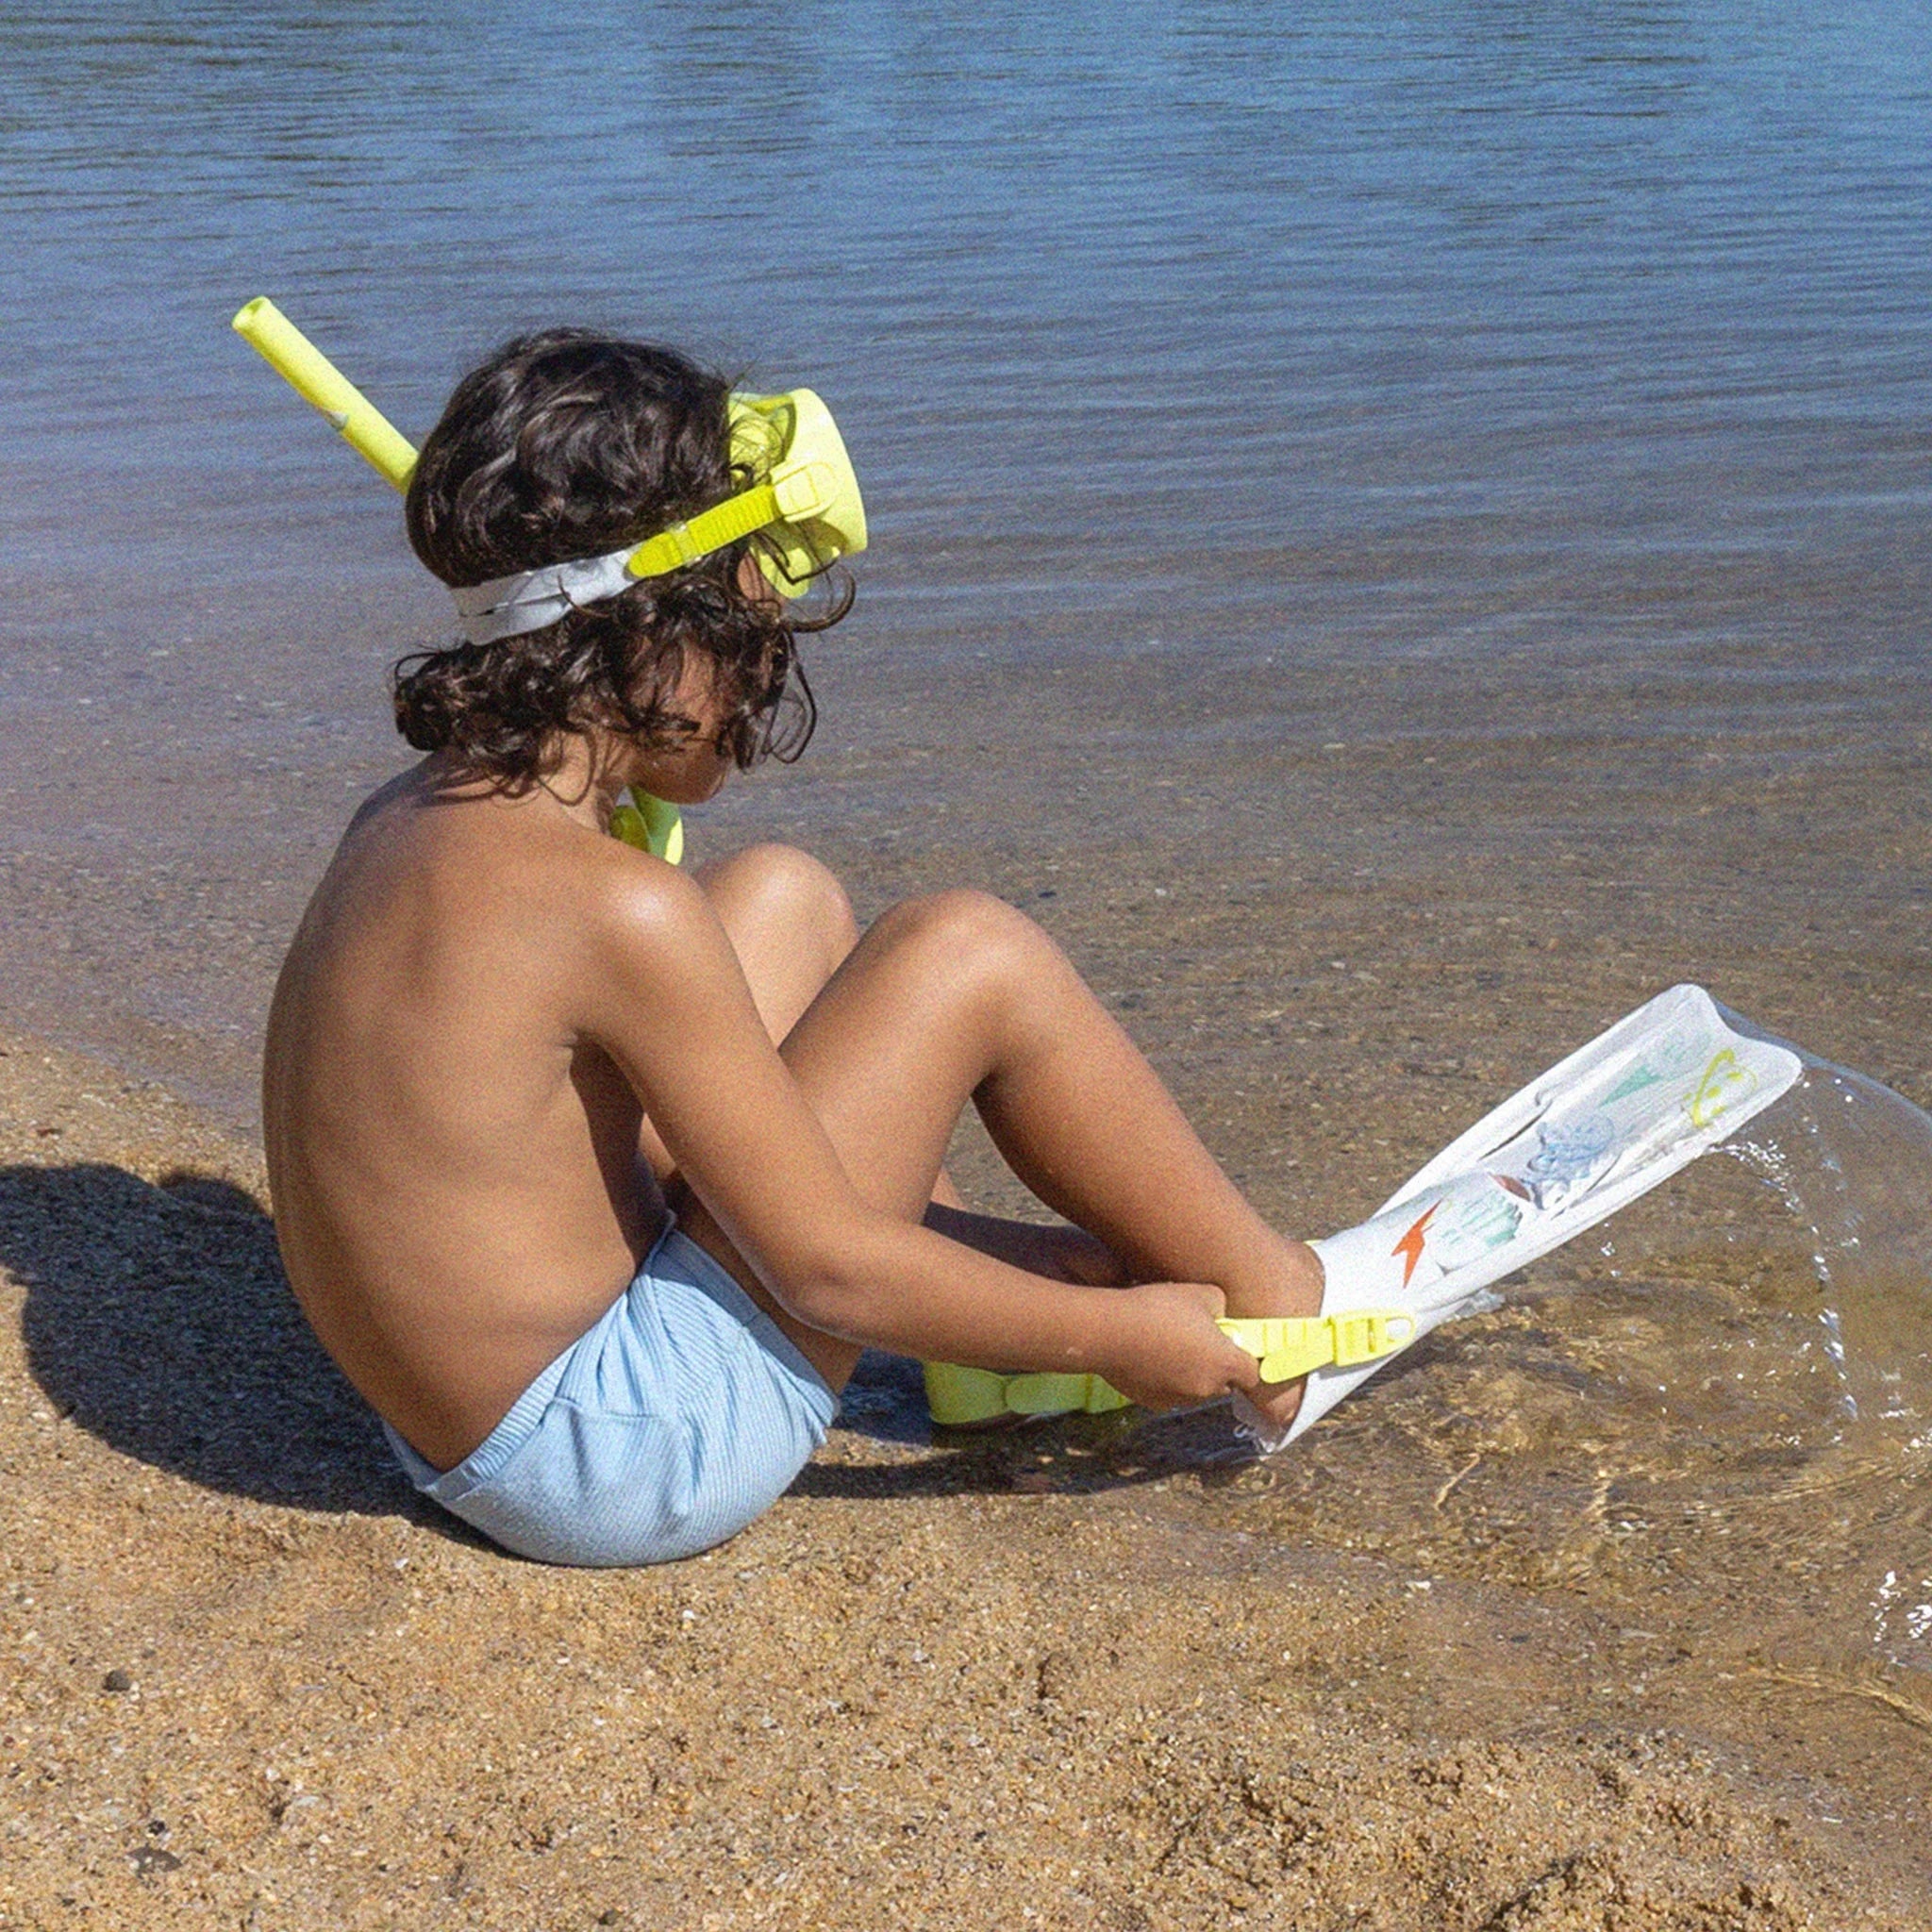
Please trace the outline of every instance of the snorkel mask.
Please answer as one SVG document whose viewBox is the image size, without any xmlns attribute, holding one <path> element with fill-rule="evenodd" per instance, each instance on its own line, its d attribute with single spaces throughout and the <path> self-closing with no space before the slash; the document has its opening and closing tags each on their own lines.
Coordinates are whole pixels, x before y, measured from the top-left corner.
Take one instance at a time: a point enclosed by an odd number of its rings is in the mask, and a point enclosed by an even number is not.
<svg viewBox="0 0 1932 1932">
<path fill-rule="evenodd" d="M 543 628 L 576 608 L 615 596 L 636 582 L 670 574 L 749 536 L 761 537 L 753 553 L 775 591 L 796 598 L 836 559 L 867 547 L 865 513 L 856 474 L 830 411 L 814 391 L 802 389 L 773 396 L 733 395 L 729 402 L 730 460 L 754 479 L 750 488 L 638 543 L 594 558 L 569 560 L 453 591 L 465 637 L 478 644 Z M 266 297 L 258 297 L 239 310 L 231 325 L 399 491 L 408 488 L 417 451 Z"/>
<path fill-rule="evenodd" d="M 636 583 L 674 572 L 750 536 L 760 539 L 752 551 L 771 586 L 785 598 L 798 597 L 835 559 L 865 549 L 868 530 L 857 476 L 830 411 L 814 391 L 802 389 L 773 396 L 732 395 L 728 408 L 731 462 L 753 479 L 749 488 L 641 541 L 600 557 L 567 561 L 453 591 L 465 637 L 478 645 L 544 628 L 577 608 L 615 596 Z M 407 490 L 418 452 L 267 297 L 257 297 L 236 313 L 231 325 L 398 491 Z M 625 841 L 677 862 L 684 843 L 676 808 L 626 791 L 612 822 L 611 831 Z"/>
<path fill-rule="evenodd" d="M 732 463 L 757 478 L 752 487 L 638 543 L 595 558 L 570 560 L 453 591 L 466 636 L 478 644 L 542 628 L 577 608 L 616 595 L 639 581 L 668 575 L 750 536 L 761 538 L 752 551 L 771 586 L 786 598 L 798 597 L 836 558 L 866 548 L 866 522 L 857 477 L 830 411 L 814 391 L 802 389 L 771 397 L 734 394 L 728 403 Z"/>
</svg>

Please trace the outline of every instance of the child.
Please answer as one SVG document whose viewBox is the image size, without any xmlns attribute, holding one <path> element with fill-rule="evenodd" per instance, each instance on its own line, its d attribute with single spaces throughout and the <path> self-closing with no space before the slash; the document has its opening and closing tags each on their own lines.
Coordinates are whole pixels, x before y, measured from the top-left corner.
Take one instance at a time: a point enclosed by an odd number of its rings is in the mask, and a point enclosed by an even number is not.
<svg viewBox="0 0 1932 1932">
<path fill-rule="evenodd" d="M 1216 1317 L 1311 1314 L 1322 1303 L 1321 1263 L 1262 1224 L 1215 1165 L 1142 1058 L 1041 931 L 997 899 L 957 891 L 895 907 L 859 938 L 837 881 L 804 854 L 765 845 L 690 874 L 606 835 L 623 789 L 694 805 L 763 755 L 796 751 L 811 722 L 793 635 L 824 625 L 790 617 L 767 577 L 796 574 L 796 529 L 770 524 L 685 561 L 684 522 L 757 484 L 725 385 L 670 351 L 557 329 L 514 341 L 461 383 L 422 452 L 407 498 L 411 543 L 469 615 L 469 641 L 398 666 L 396 715 L 424 759 L 361 806 L 302 921 L 275 995 L 266 1050 L 263 1114 L 278 1234 L 292 1288 L 323 1342 L 375 1407 L 417 1486 L 510 1550 L 562 1563 L 635 1564 L 689 1555 L 731 1536 L 781 1494 L 822 1438 L 863 1344 L 1007 1371 L 1092 1372 L 1154 1409 L 1243 1391 L 1277 1427 L 1292 1416 L 1300 1384 L 1265 1384 Z M 970 1099 L 1014 1173 L 1070 1226 L 1034 1229 L 933 1204 L 949 1133 Z M 669 531 L 672 567 L 614 586 L 575 564 Z"/>
</svg>

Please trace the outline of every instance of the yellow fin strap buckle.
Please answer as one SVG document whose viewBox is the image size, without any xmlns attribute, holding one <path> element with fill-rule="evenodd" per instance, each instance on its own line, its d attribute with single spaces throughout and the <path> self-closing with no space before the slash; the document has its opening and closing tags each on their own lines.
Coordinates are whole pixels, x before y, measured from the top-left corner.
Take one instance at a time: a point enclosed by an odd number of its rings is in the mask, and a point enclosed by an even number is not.
<svg viewBox="0 0 1932 1932">
<path fill-rule="evenodd" d="M 1359 1310 L 1331 1316 L 1222 1321 L 1217 1324 L 1236 1344 L 1258 1358 L 1260 1378 L 1266 1382 L 1286 1382 L 1328 1365 L 1350 1366 L 1396 1353 L 1415 1338 L 1416 1325 L 1412 1315 L 1400 1310 Z"/>
<path fill-rule="evenodd" d="M 997 1420 L 1009 1415 L 1041 1416 L 1072 1413 L 1103 1414 L 1127 1406 L 1127 1400 L 1098 1375 L 1088 1374 L 1025 1374 L 1009 1375 L 952 1363 L 929 1362 L 923 1364 L 931 1420 L 943 1426 L 958 1426 Z"/>
</svg>

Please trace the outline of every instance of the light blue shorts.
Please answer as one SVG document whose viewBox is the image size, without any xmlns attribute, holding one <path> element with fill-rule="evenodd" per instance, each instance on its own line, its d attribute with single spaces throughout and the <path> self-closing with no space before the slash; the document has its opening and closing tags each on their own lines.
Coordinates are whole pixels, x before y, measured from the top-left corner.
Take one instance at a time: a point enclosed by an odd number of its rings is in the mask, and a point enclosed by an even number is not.
<svg viewBox="0 0 1932 1932">
<path fill-rule="evenodd" d="M 485 1441 L 458 1467 L 441 1474 L 386 1423 L 385 1433 L 409 1478 L 425 1493 L 506 1548 L 537 1560 L 584 1566 L 636 1566 L 688 1557 L 724 1541 L 770 1507 L 825 1437 L 838 1399 L 803 1355 L 715 1259 L 675 1227 L 670 1222 L 628 1290 L 592 1327 L 537 1376 Z"/>
</svg>

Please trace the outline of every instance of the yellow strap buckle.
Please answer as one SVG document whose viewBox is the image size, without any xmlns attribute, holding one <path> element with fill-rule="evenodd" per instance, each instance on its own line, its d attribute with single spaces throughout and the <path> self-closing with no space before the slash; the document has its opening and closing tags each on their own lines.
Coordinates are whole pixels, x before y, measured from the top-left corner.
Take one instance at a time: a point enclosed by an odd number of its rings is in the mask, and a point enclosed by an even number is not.
<svg viewBox="0 0 1932 1932">
<path fill-rule="evenodd" d="M 829 465 L 819 461 L 804 461 L 779 470 L 771 481 L 778 508 L 788 520 L 797 521 L 814 517 L 831 504 L 838 482 Z"/>
<path fill-rule="evenodd" d="M 675 557 L 679 566 L 687 565 L 699 559 L 701 553 L 697 542 L 692 536 L 688 523 L 679 520 L 663 530 L 656 540 L 668 555 Z"/>
<path fill-rule="evenodd" d="M 1400 1310 L 1359 1310 L 1331 1316 L 1265 1319 L 1224 1319 L 1217 1324 L 1236 1344 L 1258 1358 L 1261 1380 L 1285 1383 L 1326 1365 L 1350 1366 L 1395 1353 L 1414 1339 L 1416 1325 L 1412 1315 Z"/>
</svg>

